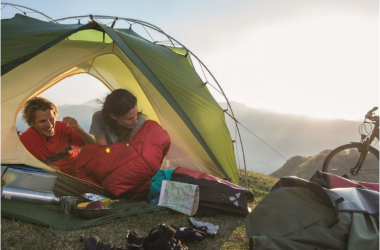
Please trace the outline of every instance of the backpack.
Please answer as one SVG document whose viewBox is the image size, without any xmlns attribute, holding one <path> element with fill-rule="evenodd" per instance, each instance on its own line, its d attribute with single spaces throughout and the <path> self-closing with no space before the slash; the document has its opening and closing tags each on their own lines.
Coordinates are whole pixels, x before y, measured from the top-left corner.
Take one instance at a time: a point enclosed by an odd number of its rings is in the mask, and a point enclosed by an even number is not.
<svg viewBox="0 0 380 250">
<path fill-rule="evenodd" d="M 202 172 L 201 172 L 180 167 L 175 169 L 172 175 L 172 181 L 180 182 L 197 185 L 199 186 L 199 209 L 210 209 L 242 216 L 245 216 L 249 213 L 248 208 L 248 202 L 253 201 L 254 195 L 251 191 L 227 181 Z"/>
<path fill-rule="evenodd" d="M 317 183 L 294 177 L 282 177 L 273 187 L 270 192 L 245 219 L 245 223 L 249 244 L 249 249 L 262 249 L 271 250 L 294 249 L 311 250 L 320 249 L 352 250 L 361 249 L 379 249 L 379 192 L 353 187 L 346 188 L 326 189 Z"/>
</svg>

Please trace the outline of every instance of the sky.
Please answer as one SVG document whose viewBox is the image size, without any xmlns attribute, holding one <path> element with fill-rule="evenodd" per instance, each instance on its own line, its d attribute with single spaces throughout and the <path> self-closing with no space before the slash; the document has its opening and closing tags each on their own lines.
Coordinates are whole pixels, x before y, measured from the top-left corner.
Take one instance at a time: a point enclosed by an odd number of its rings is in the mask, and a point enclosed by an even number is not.
<svg viewBox="0 0 380 250">
<path fill-rule="evenodd" d="M 375 0 L 234 0 L 202 0 L 182 1 L 168 0 L 154 1 L 142 0 L 138 1 L 124 0 L 103 1 L 93 0 L 68 0 L 62 1 L 40 0 L 11 0 L 2 2 L 18 4 L 37 10 L 55 19 L 80 15 L 105 15 L 139 19 L 154 24 L 183 44 L 203 62 L 215 77 L 229 100 L 242 103 L 252 108 L 266 109 L 289 114 L 298 114 L 321 118 L 334 119 L 363 120 L 364 114 L 373 107 L 379 105 L 379 2 Z M 95 98 L 104 98 L 108 90 L 93 78 L 81 75 L 66 79 L 43 94 L 58 105 L 84 103 Z M 9 18 L 16 12 L 8 6 L 1 10 L 2 18 Z M 217 101 L 225 101 L 221 96 L 215 96 Z"/>
</svg>

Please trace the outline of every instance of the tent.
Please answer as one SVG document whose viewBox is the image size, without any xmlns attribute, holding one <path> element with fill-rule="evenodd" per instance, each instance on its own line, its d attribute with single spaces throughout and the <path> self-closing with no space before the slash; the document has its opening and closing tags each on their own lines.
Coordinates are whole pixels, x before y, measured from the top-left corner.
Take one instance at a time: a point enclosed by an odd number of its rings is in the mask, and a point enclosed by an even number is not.
<svg viewBox="0 0 380 250">
<path fill-rule="evenodd" d="M 162 169 L 173 169 L 179 166 L 207 173 L 222 178 L 228 178 L 234 183 L 238 183 L 237 170 L 232 140 L 225 122 L 224 111 L 215 100 L 196 71 L 186 49 L 156 44 L 140 36 L 131 29 L 115 29 L 94 21 L 84 24 L 64 24 L 47 22 L 18 14 L 10 19 L 3 19 L 1 23 L 2 48 L 1 59 L 1 164 L 22 164 L 55 172 L 50 167 L 37 160 L 23 146 L 18 137 L 15 125 L 17 116 L 26 101 L 30 98 L 38 95 L 67 77 L 84 73 L 97 78 L 109 89 L 126 88 L 137 96 L 139 108 L 151 119 L 157 121 L 171 136 L 172 143 L 169 152 L 162 165 Z M 73 178 L 66 176 L 61 185 L 64 189 Z"/>
</svg>

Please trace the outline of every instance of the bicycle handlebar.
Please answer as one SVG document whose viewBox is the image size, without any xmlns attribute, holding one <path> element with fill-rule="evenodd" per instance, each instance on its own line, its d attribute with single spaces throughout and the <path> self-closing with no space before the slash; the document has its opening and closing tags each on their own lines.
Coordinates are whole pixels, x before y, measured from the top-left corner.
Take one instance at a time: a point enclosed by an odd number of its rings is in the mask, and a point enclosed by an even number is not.
<svg viewBox="0 0 380 250">
<path fill-rule="evenodd" d="M 368 113 L 372 113 L 378 109 L 378 107 L 374 107 L 372 110 L 368 111 Z"/>
<path fill-rule="evenodd" d="M 378 108 L 379 107 L 374 107 L 374 108 L 367 112 L 367 115 L 366 113 L 365 118 L 370 120 L 375 121 L 379 119 L 379 116 L 373 116 L 373 112 L 377 110 Z"/>
</svg>

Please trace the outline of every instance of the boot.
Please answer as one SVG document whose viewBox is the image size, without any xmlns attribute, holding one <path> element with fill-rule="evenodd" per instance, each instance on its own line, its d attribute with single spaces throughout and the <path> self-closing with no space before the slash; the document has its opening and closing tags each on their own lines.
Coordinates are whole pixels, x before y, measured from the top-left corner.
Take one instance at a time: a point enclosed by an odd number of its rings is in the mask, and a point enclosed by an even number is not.
<svg viewBox="0 0 380 250">
<path fill-rule="evenodd" d="M 109 244 L 104 244 L 106 243 L 101 242 L 100 238 L 96 236 L 92 236 L 87 239 L 86 240 L 84 244 L 85 246 L 85 250 L 126 250 L 123 248 L 118 248 L 114 247 Z"/>
</svg>

